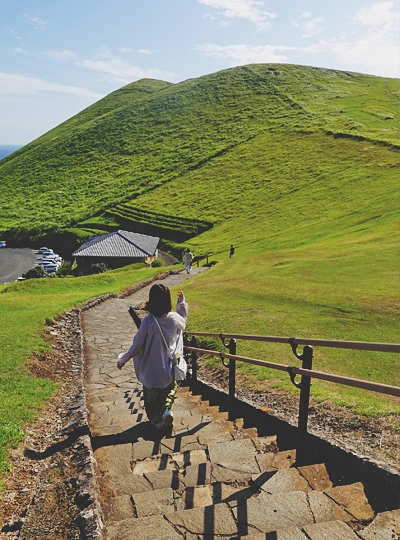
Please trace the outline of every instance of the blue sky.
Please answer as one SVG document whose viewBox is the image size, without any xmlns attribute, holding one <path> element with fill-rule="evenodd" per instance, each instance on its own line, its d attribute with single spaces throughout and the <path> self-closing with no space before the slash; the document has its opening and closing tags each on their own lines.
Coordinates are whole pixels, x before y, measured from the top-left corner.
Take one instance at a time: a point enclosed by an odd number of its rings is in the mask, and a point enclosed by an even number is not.
<svg viewBox="0 0 400 540">
<path fill-rule="evenodd" d="M 354 71 L 387 77 L 400 77 L 399 44 L 399 0 L 374 2 L 354 0 L 328 2 L 319 0 L 70 0 L 8 0 L 1 6 L 0 71 L 0 144 L 26 144 L 121 86 L 146 77 L 165 80 L 175 83 L 235 66 L 253 63 L 288 63 Z"/>
</svg>

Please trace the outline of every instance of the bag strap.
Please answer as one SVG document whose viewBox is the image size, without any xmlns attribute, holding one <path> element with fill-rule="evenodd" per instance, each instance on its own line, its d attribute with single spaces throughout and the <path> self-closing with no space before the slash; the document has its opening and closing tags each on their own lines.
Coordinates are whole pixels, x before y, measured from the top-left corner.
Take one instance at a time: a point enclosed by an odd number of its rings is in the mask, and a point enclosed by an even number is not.
<svg viewBox="0 0 400 540">
<path fill-rule="evenodd" d="M 155 316 L 151 314 L 158 327 L 162 337 L 164 344 L 170 356 L 171 354 L 171 350 L 168 345 L 166 341 L 165 337 L 162 331 L 158 321 Z M 177 347 L 177 343 L 175 349 L 174 353 L 172 353 L 172 357 L 176 350 Z M 173 358 L 170 359 L 174 362 Z"/>
<path fill-rule="evenodd" d="M 151 315 L 156 323 L 158 327 L 167 350 L 169 350 L 169 348 L 165 339 L 164 335 L 158 322 L 156 318 L 156 317 L 151 314 Z"/>
</svg>

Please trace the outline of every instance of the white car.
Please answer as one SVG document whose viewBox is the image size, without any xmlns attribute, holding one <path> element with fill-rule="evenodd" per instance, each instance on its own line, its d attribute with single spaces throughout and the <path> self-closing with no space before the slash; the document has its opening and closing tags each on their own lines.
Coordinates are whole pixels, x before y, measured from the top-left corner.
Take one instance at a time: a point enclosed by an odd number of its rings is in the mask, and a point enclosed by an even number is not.
<svg viewBox="0 0 400 540">
<path fill-rule="evenodd" d="M 46 247 L 42 247 L 38 249 L 37 252 L 38 254 L 48 251 L 53 251 Z"/>
<path fill-rule="evenodd" d="M 42 258 L 45 257 L 50 256 L 54 256 L 55 254 L 53 250 L 49 250 L 42 252 Z"/>
<path fill-rule="evenodd" d="M 58 270 L 59 266 L 55 265 L 47 265 L 43 267 L 45 268 L 43 269 L 47 272 L 45 273 L 51 274 L 49 273 L 54 273 Z"/>
<path fill-rule="evenodd" d="M 41 266 L 46 269 L 47 267 L 51 267 L 54 266 L 58 269 L 61 265 L 62 264 L 52 261 L 42 261 L 38 264 Z"/>
<path fill-rule="evenodd" d="M 0 248 L 6 247 L 6 241 L 0 241 Z"/>
<path fill-rule="evenodd" d="M 48 250 L 46 251 L 41 254 L 43 258 L 44 257 L 59 257 L 59 255 L 53 251 L 52 250 Z"/>
<path fill-rule="evenodd" d="M 54 261 L 52 262 L 57 262 L 61 263 L 62 262 L 62 258 L 57 255 L 51 256 L 52 255 L 48 255 L 50 256 L 42 257 L 41 261 L 43 262 Z"/>
</svg>

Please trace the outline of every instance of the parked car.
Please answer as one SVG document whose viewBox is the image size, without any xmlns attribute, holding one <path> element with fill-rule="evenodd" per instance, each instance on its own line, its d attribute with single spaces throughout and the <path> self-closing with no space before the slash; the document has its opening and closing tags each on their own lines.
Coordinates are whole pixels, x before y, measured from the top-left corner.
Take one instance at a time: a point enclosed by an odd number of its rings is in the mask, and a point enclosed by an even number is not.
<svg viewBox="0 0 400 540">
<path fill-rule="evenodd" d="M 53 267 L 57 270 L 62 266 L 56 263 L 40 263 L 40 265 L 43 269 L 47 271 L 47 268 L 53 268 Z"/>
<path fill-rule="evenodd" d="M 37 252 L 38 253 L 42 253 L 46 251 L 53 251 L 46 247 L 42 247 L 38 249 Z"/>
<path fill-rule="evenodd" d="M 55 255 L 54 251 L 49 249 L 50 250 L 47 250 L 40 253 L 42 253 L 42 257 L 51 256 Z"/>
<path fill-rule="evenodd" d="M 42 257 L 41 261 L 49 261 L 53 260 L 54 261 L 61 262 L 62 260 L 62 258 L 57 255 L 49 255 L 45 257 Z"/>
<path fill-rule="evenodd" d="M 40 264 L 61 264 L 61 261 L 57 261 L 56 259 L 52 258 L 48 257 L 50 258 L 45 258 L 40 261 Z"/>
<path fill-rule="evenodd" d="M 0 248 L 6 247 L 6 241 L 0 241 Z"/>
<path fill-rule="evenodd" d="M 15 281 L 16 282 L 18 282 L 26 280 L 27 278 L 22 277 L 18 277 Z"/>
<path fill-rule="evenodd" d="M 57 261 L 57 263 L 59 262 L 52 258 L 45 258 L 40 261 L 41 262 L 47 263 L 51 263 L 55 264 Z"/>
<path fill-rule="evenodd" d="M 52 265 L 48 264 L 50 265 L 45 265 L 44 268 L 46 272 L 46 273 L 51 274 L 49 273 L 54 273 L 58 270 L 59 266 L 57 265 Z"/>
</svg>

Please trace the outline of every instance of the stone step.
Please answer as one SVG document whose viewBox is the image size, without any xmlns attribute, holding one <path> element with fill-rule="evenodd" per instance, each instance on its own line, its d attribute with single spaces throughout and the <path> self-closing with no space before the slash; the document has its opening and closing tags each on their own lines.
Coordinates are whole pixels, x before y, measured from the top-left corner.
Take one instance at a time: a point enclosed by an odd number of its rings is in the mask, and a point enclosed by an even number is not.
<svg viewBox="0 0 400 540">
<path fill-rule="evenodd" d="M 247 535 L 254 530 L 266 533 L 272 532 L 280 528 L 295 527 L 302 527 L 316 523 L 338 520 L 349 522 L 355 520 L 346 510 L 333 502 L 323 492 L 311 492 L 307 494 L 301 491 L 297 491 L 277 495 L 262 494 L 260 497 L 251 499 L 245 504 L 243 503 L 233 510 L 237 520 L 239 532 L 243 535 Z"/>
<path fill-rule="evenodd" d="M 146 515 L 160 512 L 165 505 L 176 510 L 208 505 L 221 502 L 228 497 L 239 502 L 240 498 L 248 498 L 258 491 L 271 494 L 276 494 L 294 490 L 301 490 L 307 493 L 314 489 L 322 490 L 333 487 L 324 465 L 305 466 L 298 469 L 290 468 L 294 460 L 294 452 L 268 452 L 257 455 L 257 451 L 269 450 L 275 443 L 274 438 L 266 437 L 253 440 L 237 440 L 230 443 L 213 443 L 210 447 L 185 451 L 181 453 L 161 454 L 133 462 L 130 472 L 126 466 L 122 472 L 118 467 L 118 461 L 113 472 L 109 471 L 107 481 L 115 496 L 124 496 L 132 497 L 134 502 L 161 498 L 164 503 L 158 508 L 147 511 Z M 260 473 L 259 463 L 268 464 L 268 473 Z M 119 513 L 115 516 L 109 512 L 107 520 L 120 520 Z M 165 495 L 169 493 L 168 503 L 165 503 Z M 144 517 L 142 509 L 137 517 Z M 172 490 L 177 491 L 172 499 Z M 227 453 L 236 457 L 226 457 Z M 252 474 L 257 466 L 257 474 Z M 123 462 L 127 462 L 126 456 Z"/>
<path fill-rule="evenodd" d="M 278 451 L 275 437 L 259 437 L 256 428 L 245 428 L 243 419 L 229 420 L 228 414 L 190 394 L 186 388 L 179 388 L 174 408 L 174 424 L 171 436 L 100 448 L 95 452 L 108 490 L 107 502 L 103 506 L 107 527 L 107 538 L 155 538 L 211 539 L 218 536 L 256 540 L 272 535 L 278 540 L 318 540 L 322 538 L 350 540 L 357 537 L 348 524 L 372 521 L 374 515 L 365 496 L 362 484 L 333 487 L 324 465 L 320 464 L 295 468 L 296 451 Z M 144 414 L 140 392 L 126 392 L 124 399 L 134 414 Z M 107 418 L 112 408 L 109 403 L 103 403 L 98 410 Z M 375 530 L 380 530 L 377 524 L 366 540 L 372 539 Z"/>
<path fill-rule="evenodd" d="M 338 521 L 331 522 L 327 522 L 307 525 L 301 528 L 296 527 L 292 527 L 284 529 L 279 529 L 274 531 L 267 537 L 276 540 L 359 540 L 360 537 L 356 535 L 354 531 L 345 523 Z M 243 536 L 238 536 L 230 537 L 229 540 L 266 540 L 266 533 L 257 533 Z"/>
<path fill-rule="evenodd" d="M 214 482 L 237 483 L 249 482 L 253 475 L 260 476 L 262 464 L 267 460 L 272 471 L 284 467 L 288 467 L 294 462 L 295 452 L 276 453 L 276 436 L 250 439 L 232 439 L 226 442 L 201 445 L 198 441 L 192 440 L 191 445 L 183 446 L 180 452 L 172 452 L 170 448 L 164 453 L 146 457 L 146 453 L 153 452 L 157 444 L 150 441 L 101 448 L 96 451 L 96 458 L 103 473 L 102 480 L 115 496 L 149 491 L 153 489 L 183 489 Z M 165 439 L 160 444 L 160 450 L 164 452 L 166 441 L 174 439 Z"/>
<path fill-rule="evenodd" d="M 208 506 L 224 502 L 233 507 L 247 500 L 259 492 L 258 486 L 252 482 L 244 482 L 240 483 L 235 478 L 231 483 L 215 482 L 210 484 L 194 486 L 174 491 L 170 488 L 166 488 L 152 491 L 132 494 L 129 498 L 131 505 L 131 513 L 130 517 L 143 517 L 200 507 Z M 281 491 L 276 490 L 275 494 L 293 491 L 303 491 L 308 494 L 312 489 L 309 483 L 303 477 L 303 485 L 299 481 L 294 482 L 291 490 L 285 489 Z M 325 467 L 321 464 L 321 471 L 319 475 L 319 487 L 328 486 L 333 487 L 327 474 Z M 276 473 L 290 473 L 293 469 L 285 469 Z M 322 470 L 325 472 L 325 478 L 323 478 Z M 292 480 L 289 474 L 287 479 Z"/>
<path fill-rule="evenodd" d="M 125 390 L 115 400 L 115 393 L 107 389 L 103 389 L 97 396 L 93 396 L 91 405 L 88 412 L 89 416 L 89 422 L 92 427 L 91 432 L 92 436 L 102 436 L 117 433 L 128 429 L 133 425 L 147 420 L 146 414 L 144 410 L 143 393 L 141 389 Z M 177 422 L 179 425 L 179 420 L 185 417 L 196 417 L 196 421 L 200 423 L 209 422 L 215 419 L 222 420 L 228 420 L 228 412 L 221 412 L 217 406 L 211 405 L 205 400 L 201 400 L 201 396 L 194 396 L 190 394 L 187 388 L 180 388 L 177 392 L 177 396 L 174 407 L 174 414 Z M 180 424 L 178 432 L 182 432 L 182 427 Z"/>
<path fill-rule="evenodd" d="M 286 455 L 280 452 L 269 465 L 267 458 L 263 463 L 266 469 L 259 475 L 253 475 L 252 481 L 258 489 L 270 494 L 274 494 L 295 491 L 303 491 L 307 493 L 313 490 L 324 491 L 333 487 L 332 483 L 330 479 L 324 464 L 318 464 L 305 466 L 296 468 L 291 466 L 291 459 L 281 464 L 281 460 L 280 455 Z"/>
<path fill-rule="evenodd" d="M 209 506 L 221 503 L 237 504 L 252 496 L 255 492 L 253 488 L 246 486 L 238 486 L 220 483 L 193 487 L 175 491 L 170 488 L 166 488 L 128 495 L 123 495 L 113 498 L 113 505 L 107 509 L 106 520 L 108 523 L 121 521 L 122 519 L 135 518 L 141 518 L 150 516 L 171 514 L 173 512 Z"/>
<path fill-rule="evenodd" d="M 358 532 L 359 537 L 365 540 L 398 540 L 400 537 L 400 509 L 380 513 L 375 518 L 368 526 Z"/>
<path fill-rule="evenodd" d="M 140 441 L 136 443 L 101 448 L 95 453 L 102 473 L 101 484 L 105 486 L 111 500 L 125 496 L 123 508 L 132 511 L 129 501 L 130 495 L 149 492 L 150 497 L 155 490 L 178 490 L 185 491 L 184 500 L 190 497 L 189 491 L 195 487 L 220 482 L 240 485 L 250 481 L 254 472 L 261 473 L 255 456 L 261 459 L 262 455 L 257 452 L 266 452 L 272 455 L 268 461 L 272 470 L 276 470 L 281 466 L 289 466 L 294 458 L 287 452 L 274 454 L 267 450 L 276 449 L 276 437 L 232 440 L 228 443 L 213 443 L 210 447 L 199 444 L 196 438 L 192 437 L 185 442 L 186 436 L 179 452 L 173 452 L 174 446 L 164 446 L 175 439 L 163 439 L 160 444 L 159 453 L 157 443 L 150 441 Z M 104 511 L 108 520 L 121 520 L 120 505 L 111 503 Z M 246 463 L 236 466 L 243 470 L 229 469 L 229 462 L 223 462 L 226 453 L 234 453 Z M 205 490 L 200 490 L 191 497 L 205 497 Z M 245 461 L 253 462 L 250 467 Z M 216 459 L 214 464 L 210 459 Z"/>
<path fill-rule="evenodd" d="M 275 533 L 274 538 L 293 540 L 311 538 L 344 539 L 357 538 L 346 524 L 361 521 L 329 495 L 322 492 L 310 492 L 296 491 L 274 495 L 262 492 L 258 495 L 240 500 L 233 494 L 227 497 L 227 502 L 179 510 L 180 502 L 172 490 L 158 491 L 157 496 L 152 498 L 152 493 L 136 495 L 132 497 L 138 516 L 107 523 L 108 540 L 123 538 L 127 540 L 136 538 L 147 539 L 161 538 L 165 539 L 186 538 L 214 538 L 220 536 L 231 538 L 244 538 L 255 540 L 260 534 Z M 146 515 L 148 505 L 163 507 L 162 515 Z M 210 494 L 204 493 L 204 501 Z"/>
<path fill-rule="evenodd" d="M 360 538 L 364 540 L 398 540 L 400 537 L 400 510 L 394 510 L 377 514 L 370 524 L 362 528 L 356 527 L 357 533 L 345 523 L 341 521 L 333 521 L 323 522 L 307 525 L 300 528 L 294 527 L 283 529 L 279 529 L 274 532 L 273 540 L 359 540 Z M 265 532 L 247 535 L 230 537 L 229 540 L 266 540 Z"/>
</svg>

